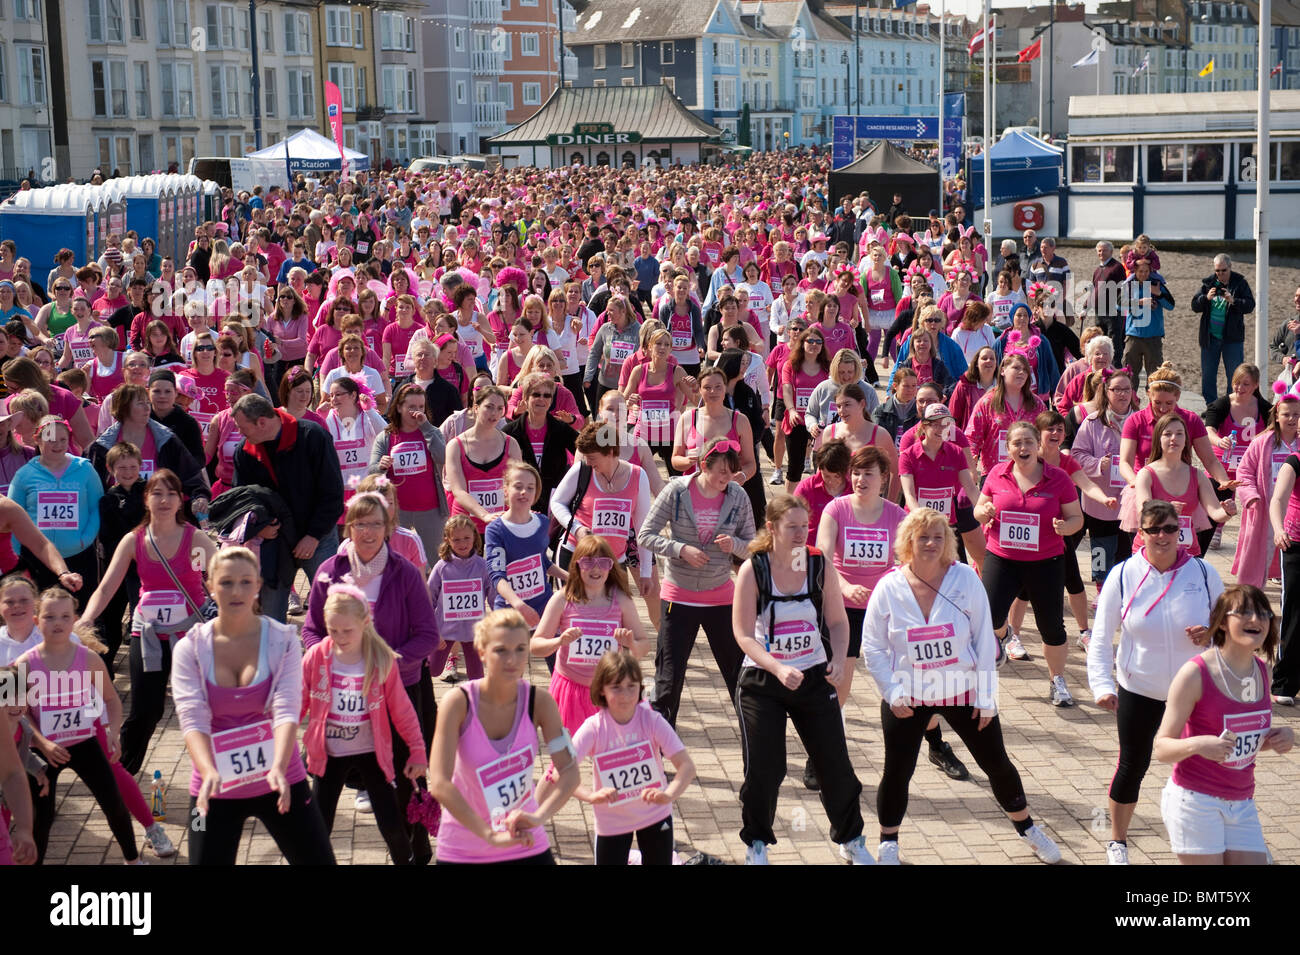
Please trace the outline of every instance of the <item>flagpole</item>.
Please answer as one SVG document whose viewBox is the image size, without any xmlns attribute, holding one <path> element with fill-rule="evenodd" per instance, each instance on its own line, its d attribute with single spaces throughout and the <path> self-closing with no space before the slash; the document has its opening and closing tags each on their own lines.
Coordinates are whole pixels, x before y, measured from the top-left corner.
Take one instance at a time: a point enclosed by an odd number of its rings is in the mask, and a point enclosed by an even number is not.
<svg viewBox="0 0 1300 955">
<path fill-rule="evenodd" d="M 991 132 L 990 52 L 991 6 L 992 0 L 983 0 L 985 38 L 984 49 L 983 95 L 983 120 L 984 140 L 983 163 L 983 205 L 984 217 L 982 229 L 986 253 L 986 267 L 991 286 L 993 256 L 987 252 L 992 250 L 992 203 L 990 150 L 993 143 Z"/>
<path fill-rule="evenodd" d="M 1101 96 L 1101 81 L 1102 51 L 1098 50 L 1098 55 L 1096 67 L 1096 95 Z"/>
<path fill-rule="evenodd" d="M 939 100 L 939 203 L 937 207 L 942 217 L 945 212 L 944 201 L 944 168 L 945 122 L 946 118 L 945 109 L 946 97 L 945 74 L 945 54 L 946 40 L 944 0 L 939 0 L 939 48 L 938 63 L 939 79 L 938 84 Z"/>
<path fill-rule="evenodd" d="M 1262 370 L 1264 380 L 1268 380 L 1269 282 L 1269 234 L 1267 201 L 1269 192 L 1271 152 L 1269 127 L 1270 79 L 1267 71 L 1271 60 L 1271 0 L 1259 0 L 1258 39 L 1258 80 L 1256 164 L 1256 196 L 1254 229 L 1256 242 L 1255 364 Z"/>
<path fill-rule="evenodd" d="M 991 118 L 994 135 L 994 141 L 996 141 L 998 128 L 997 119 L 997 88 L 996 65 L 997 54 L 996 39 L 996 16 L 994 12 L 992 21 L 993 25 L 992 33 L 988 40 L 991 45 L 992 70 L 990 79 L 991 89 Z"/>
</svg>

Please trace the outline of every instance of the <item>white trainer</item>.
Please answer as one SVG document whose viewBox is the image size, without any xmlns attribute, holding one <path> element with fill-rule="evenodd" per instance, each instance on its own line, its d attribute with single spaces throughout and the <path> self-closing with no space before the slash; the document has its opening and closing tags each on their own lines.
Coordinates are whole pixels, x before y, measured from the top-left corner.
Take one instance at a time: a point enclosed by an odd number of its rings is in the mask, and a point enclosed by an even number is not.
<svg viewBox="0 0 1300 955">
<path fill-rule="evenodd" d="M 1126 844 L 1111 840 L 1107 846 L 1107 861 L 1109 865 L 1129 865 L 1128 848 Z"/>
<path fill-rule="evenodd" d="M 860 835 L 848 842 L 839 845 L 839 857 L 845 862 L 852 865 L 875 865 L 876 861 L 866 847 L 864 837 Z"/>
<path fill-rule="evenodd" d="M 745 858 L 745 865 L 761 865 L 765 866 L 770 864 L 767 855 L 767 848 L 766 844 L 760 841 L 755 841 L 747 847 Z"/>
<path fill-rule="evenodd" d="M 1049 864 L 1055 864 L 1060 862 L 1062 858 L 1058 845 L 1036 824 L 1030 827 L 1022 836 L 1032 849 L 1035 855 L 1043 862 Z"/>
<path fill-rule="evenodd" d="M 879 843 L 878 850 L 878 864 L 893 866 L 901 865 L 899 854 L 900 852 L 898 840 L 884 840 Z"/>
</svg>

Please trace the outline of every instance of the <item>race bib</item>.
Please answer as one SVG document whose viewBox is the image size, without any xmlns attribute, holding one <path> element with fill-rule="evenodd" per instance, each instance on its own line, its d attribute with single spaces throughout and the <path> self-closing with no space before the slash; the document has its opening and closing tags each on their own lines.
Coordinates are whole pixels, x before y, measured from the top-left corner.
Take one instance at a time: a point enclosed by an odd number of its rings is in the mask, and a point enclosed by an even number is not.
<svg viewBox="0 0 1300 955">
<path fill-rule="evenodd" d="M 357 675 L 345 675 L 336 673 L 331 675 L 331 704 L 328 721 L 335 724 L 357 725 L 363 723 L 368 719 L 365 698 L 363 693 L 364 677 Z"/>
<path fill-rule="evenodd" d="M 795 404 L 796 410 L 802 411 L 806 410 L 812 393 L 813 389 L 809 388 L 795 388 Z"/>
<path fill-rule="evenodd" d="M 202 437 L 206 440 L 211 422 L 215 415 L 210 413 L 195 412 L 191 411 L 191 416 L 200 426 Z"/>
<path fill-rule="evenodd" d="M 1126 486 L 1127 482 L 1121 472 L 1119 462 L 1112 460 L 1110 466 L 1109 481 L 1111 486 L 1115 488 L 1122 488 Z"/>
<path fill-rule="evenodd" d="M 802 670 L 815 663 L 819 657 L 821 636 L 814 621 L 799 619 L 776 624 L 768 640 L 767 650 L 776 661 Z"/>
<path fill-rule="evenodd" d="M 1008 457 L 1007 439 L 1008 435 L 1008 430 L 1004 429 L 999 431 L 997 446 L 997 458 L 998 462 L 1005 461 Z"/>
<path fill-rule="evenodd" d="M 1178 542 L 1180 546 L 1191 546 L 1195 539 L 1192 524 L 1192 520 L 1191 516 L 1179 516 L 1178 520 L 1179 528 Z"/>
<path fill-rule="evenodd" d="M 1292 452 L 1285 451 L 1279 452 L 1276 451 L 1272 453 L 1270 466 L 1271 470 L 1271 480 L 1273 484 L 1276 484 L 1280 471 L 1286 460 Z"/>
<path fill-rule="evenodd" d="M 75 492 L 37 491 L 37 527 L 42 530 L 79 529 L 79 495 Z"/>
<path fill-rule="evenodd" d="M 670 420 L 671 408 L 669 401 L 657 400 L 643 400 L 641 404 L 640 419 L 647 424 L 665 424 Z"/>
<path fill-rule="evenodd" d="M 222 444 L 221 451 L 224 460 L 228 462 L 233 461 L 233 457 L 236 451 L 243 442 L 243 438 L 237 435 Z"/>
<path fill-rule="evenodd" d="M 999 542 L 1005 549 L 1035 552 L 1039 549 L 1040 533 L 1040 516 L 1027 512 L 1005 511 L 1000 513 Z"/>
<path fill-rule="evenodd" d="M 1232 731 L 1236 735 L 1233 750 L 1222 764 L 1226 767 L 1242 771 L 1252 765 L 1264 739 L 1271 727 L 1271 711 L 1266 709 L 1249 713 L 1224 715 L 1224 729 Z"/>
<path fill-rule="evenodd" d="M 885 568 L 888 564 L 889 530 L 880 528 L 846 527 L 844 531 L 844 554 L 843 561 L 845 566 L 863 568 Z"/>
<path fill-rule="evenodd" d="M 147 480 L 153 473 L 155 469 L 155 463 L 154 459 L 143 459 L 140 468 L 140 475 L 141 479 Z"/>
<path fill-rule="evenodd" d="M 177 624 L 189 615 L 185 596 L 182 592 L 174 590 L 148 591 L 142 595 L 138 605 L 142 618 L 148 623 L 164 627 Z"/>
<path fill-rule="evenodd" d="M 93 352 L 92 347 L 89 341 L 79 340 L 70 344 L 70 348 L 74 363 L 79 364 L 84 364 L 93 358 Z"/>
<path fill-rule="evenodd" d="M 950 517 L 953 497 L 952 489 L 942 488 L 917 488 L 918 501 L 922 506 L 938 512 L 946 517 Z"/>
<path fill-rule="evenodd" d="M 267 719 L 253 724 L 215 733 L 211 736 L 217 771 L 221 777 L 221 792 L 263 780 L 269 774 L 274 755 L 274 735 L 271 720 Z"/>
<path fill-rule="evenodd" d="M 53 706 L 42 701 L 40 713 L 40 733 L 52 742 L 60 744 L 74 744 L 91 738 L 95 731 L 95 723 L 99 708 L 94 702 L 76 702 L 66 698 L 57 700 Z"/>
<path fill-rule="evenodd" d="M 630 532 L 632 503 L 626 499 L 598 498 L 594 504 L 591 530 L 598 535 L 617 538 L 626 538 Z"/>
<path fill-rule="evenodd" d="M 672 350 L 677 351 L 682 351 L 692 348 L 694 341 L 692 330 L 692 324 L 688 317 L 684 323 L 675 318 L 673 319 L 671 332 L 672 340 Z"/>
<path fill-rule="evenodd" d="M 618 647 L 613 633 L 617 625 L 614 621 L 595 619 L 572 619 L 572 625 L 581 631 L 581 635 L 568 645 L 568 661 L 575 664 L 588 665 L 595 665 L 605 653 Z"/>
<path fill-rule="evenodd" d="M 356 250 L 358 254 L 363 255 L 369 251 L 370 245 L 369 241 L 358 241 L 356 245 Z"/>
<path fill-rule="evenodd" d="M 365 443 L 361 438 L 347 441 L 335 441 L 335 449 L 340 468 L 344 472 L 345 480 L 348 473 L 360 471 L 367 469 L 369 463 L 361 458 Z"/>
<path fill-rule="evenodd" d="M 631 357 L 635 349 L 634 344 L 630 342 L 614 340 L 610 342 L 609 362 L 613 365 L 620 366 Z"/>
<path fill-rule="evenodd" d="M 615 794 L 610 799 L 611 805 L 637 796 L 644 790 L 664 788 L 665 780 L 660 763 L 650 742 L 640 742 L 627 747 L 595 755 L 594 762 L 601 788 L 615 789 Z"/>
<path fill-rule="evenodd" d="M 907 628 L 908 650 L 913 666 L 918 669 L 935 669 L 950 666 L 958 662 L 958 655 L 954 629 L 951 624 Z"/>
<path fill-rule="evenodd" d="M 483 582 L 479 580 L 449 580 L 442 583 L 442 603 L 443 617 L 445 621 L 476 620 L 484 614 Z"/>
<path fill-rule="evenodd" d="M 502 501 L 504 494 L 502 481 L 498 480 L 472 480 L 467 482 L 467 488 L 469 493 L 483 509 L 491 513 L 497 513 L 504 509 Z"/>
<path fill-rule="evenodd" d="M 400 477 L 418 476 L 426 470 L 428 463 L 427 449 L 423 443 L 407 442 L 392 451 L 393 472 L 395 476 Z"/>
<path fill-rule="evenodd" d="M 407 353 L 403 353 L 394 357 L 395 370 L 395 374 L 402 375 L 413 373 L 414 369 L 413 364 L 409 364 L 407 358 Z"/>
<path fill-rule="evenodd" d="M 870 293 L 870 301 L 873 306 L 880 308 L 884 306 L 884 288 L 879 289 L 873 289 Z"/>
<path fill-rule="evenodd" d="M 534 757 L 530 748 L 525 747 L 478 768 L 477 774 L 492 828 L 496 831 L 504 831 L 506 816 L 520 805 L 533 792 Z"/>
<path fill-rule="evenodd" d="M 508 564 L 506 570 L 506 577 L 511 588 L 520 599 L 527 600 L 541 594 L 545 590 L 541 554 L 535 554 Z"/>
</svg>

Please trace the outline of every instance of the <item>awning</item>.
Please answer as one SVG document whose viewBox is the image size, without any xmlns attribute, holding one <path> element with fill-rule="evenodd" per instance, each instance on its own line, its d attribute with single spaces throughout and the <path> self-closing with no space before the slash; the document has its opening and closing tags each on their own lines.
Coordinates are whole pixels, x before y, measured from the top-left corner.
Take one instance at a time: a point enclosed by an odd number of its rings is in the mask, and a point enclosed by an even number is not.
<svg viewBox="0 0 1300 955">
<path fill-rule="evenodd" d="M 484 140 L 484 144 L 494 149 L 517 146 L 594 147 L 615 147 L 639 143 L 717 142 L 724 132 L 694 115 L 665 85 L 558 88 L 532 116 L 506 132 Z"/>
<path fill-rule="evenodd" d="M 287 161 L 290 174 L 302 173 L 307 174 L 342 170 L 338 146 L 335 142 L 310 129 L 304 129 L 290 135 L 287 139 L 259 151 L 249 154 L 248 158 Z M 350 170 L 363 171 L 371 168 L 368 155 L 344 147 L 344 154 L 347 158 Z"/>
</svg>

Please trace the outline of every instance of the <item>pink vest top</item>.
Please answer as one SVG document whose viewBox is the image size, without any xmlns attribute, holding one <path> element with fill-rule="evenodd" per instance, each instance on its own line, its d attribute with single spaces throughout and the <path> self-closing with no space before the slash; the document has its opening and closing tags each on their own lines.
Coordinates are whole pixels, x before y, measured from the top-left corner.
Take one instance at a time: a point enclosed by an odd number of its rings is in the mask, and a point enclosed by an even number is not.
<svg viewBox="0 0 1300 955">
<path fill-rule="evenodd" d="M 567 603 L 562 614 L 558 634 L 570 627 L 576 627 L 582 631 L 582 636 L 567 645 L 563 645 L 557 650 L 556 671 L 568 679 L 585 686 L 589 686 L 597 663 L 604 653 L 618 646 L 614 638 L 614 630 L 621 626 L 621 609 L 613 594 L 603 606 L 598 597 L 596 602 L 583 604 Z"/>
<path fill-rule="evenodd" d="M 1224 763 L 1217 763 L 1197 754 L 1174 764 L 1171 781 L 1183 788 L 1226 800 L 1241 800 L 1253 798 L 1255 785 L 1254 774 L 1255 757 L 1271 727 L 1271 709 L 1266 669 L 1262 661 L 1256 660 L 1259 681 L 1255 694 L 1258 698 L 1255 702 L 1245 703 L 1230 698 L 1221 691 L 1209 671 L 1204 659 L 1199 654 L 1193 658 L 1200 672 L 1202 695 L 1190 714 L 1181 738 L 1204 735 L 1219 736 L 1228 729 L 1236 735 L 1234 748 Z"/>
<path fill-rule="evenodd" d="M 626 553 L 629 537 L 636 529 L 633 525 L 633 516 L 641 479 L 641 467 L 629 463 L 630 474 L 623 489 L 616 491 L 607 491 L 598 486 L 601 479 L 593 473 L 591 481 L 575 512 L 576 522 L 604 538 L 614 552 L 615 560 L 621 560 Z M 577 545 L 571 534 L 567 542 L 570 549 Z"/>
</svg>

